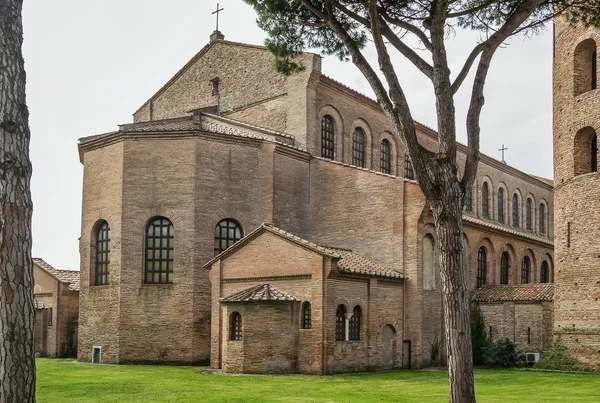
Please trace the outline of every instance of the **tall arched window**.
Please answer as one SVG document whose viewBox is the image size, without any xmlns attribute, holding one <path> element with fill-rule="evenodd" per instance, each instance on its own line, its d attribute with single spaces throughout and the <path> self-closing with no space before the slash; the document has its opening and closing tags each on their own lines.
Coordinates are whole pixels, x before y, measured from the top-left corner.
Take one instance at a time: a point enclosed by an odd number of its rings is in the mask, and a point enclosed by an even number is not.
<svg viewBox="0 0 600 403">
<path fill-rule="evenodd" d="M 500 223 L 504 223 L 504 192 L 503 188 L 499 188 L 498 191 L 498 220 Z"/>
<path fill-rule="evenodd" d="M 481 287 L 486 284 L 487 261 L 486 250 L 484 246 L 480 247 L 478 252 L 477 269 L 477 288 Z"/>
<path fill-rule="evenodd" d="M 539 230 L 540 234 L 545 234 L 546 232 L 546 221 L 545 204 L 540 204 L 539 209 Z"/>
<path fill-rule="evenodd" d="M 229 331 L 229 340 L 236 341 L 242 340 L 242 319 L 241 314 L 237 312 L 233 312 L 230 316 Z"/>
<path fill-rule="evenodd" d="M 302 308 L 302 329 L 311 329 L 312 320 L 311 315 L 311 304 L 307 301 L 303 303 Z"/>
<path fill-rule="evenodd" d="M 391 147 L 389 141 L 385 138 L 380 145 L 380 171 L 385 174 L 391 174 Z"/>
<path fill-rule="evenodd" d="M 334 123 L 333 119 L 330 115 L 326 115 L 322 118 L 321 139 L 321 156 L 324 158 L 335 159 L 335 136 Z"/>
<path fill-rule="evenodd" d="M 365 135 L 363 129 L 359 127 L 354 129 L 353 138 L 353 148 L 352 152 L 353 160 L 352 164 L 358 167 L 365 168 Z"/>
<path fill-rule="evenodd" d="M 519 199 L 517 193 L 513 194 L 512 203 L 512 223 L 513 227 L 518 228 L 519 228 Z"/>
<path fill-rule="evenodd" d="M 510 260 L 509 255 L 507 252 L 503 252 L 501 256 L 501 273 L 500 284 L 508 284 L 509 282 L 509 272 L 510 268 L 509 264 Z"/>
<path fill-rule="evenodd" d="M 404 167 L 404 175 L 406 179 L 413 179 L 414 181 L 414 172 L 412 164 L 412 161 L 409 154 L 407 154 L 409 153 L 405 154 Z"/>
<path fill-rule="evenodd" d="M 550 281 L 549 265 L 548 265 L 547 261 L 543 261 L 541 266 L 540 275 L 540 283 L 549 283 Z"/>
<path fill-rule="evenodd" d="M 339 305 L 336 310 L 336 341 L 342 341 L 346 339 L 346 309 L 344 305 Z"/>
<path fill-rule="evenodd" d="M 487 182 L 484 182 L 482 186 L 482 213 L 483 217 L 488 218 L 490 217 L 489 210 L 489 190 Z"/>
<path fill-rule="evenodd" d="M 146 236 L 145 271 L 145 283 L 150 284 L 173 283 L 174 243 L 174 230 L 171 221 L 164 217 L 156 217 L 150 221 L 147 227 Z"/>
<path fill-rule="evenodd" d="M 422 255 L 423 277 L 423 290 L 435 290 L 436 288 L 435 268 L 434 249 L 434 240 L 431 235 L 427 235 L 423 238 L 422 245 Z"/>
<path fill-rule="evenodd" d="M 236 242 L 243 237 L 243 230 L 240 224 L 236 221 L 232 219 L 224 219 L 219 222 L 215 227 L 214 242 L 214 250 L 215 256 L 219 254 L 228 248 Z"/>
<path fill-rule="evenodd" d="M 95 241 L 95 285 L 108 285 L 109 265 L 110 261 L 109 257 L 110 249 L 110 229 L 108 223 L 104 220 L 103 220 L 96 224 Z"/>
<path fill-rule="evenodd" d="M 521 284 L 528 284 L 530 280 L 530 260 L 528 256 L 524 256 L 522 260 L 521 282 Z"/>
<path fill-rule="evenodd" d="M 470 189 L 466 192 L 465 197 L 465 203 L 464 207 L 465 211 L 471 212 L 472 210 L 472 189 Z"/>
<path fill-rule="evenodd" d="M 590 38 L 579 43 L 575 50 L 574 57 L 574 95 L 578 95 L 597 88 L 597 50 L 595 41 Z"/>
<path fill-rule="evenodd" d="M 526 228 L 528 231 L 532 231 L 532 202 L 531 198 L 527 198 L 526 205 Z"/>
<path fill-rule="evenodd" d="M 360 340 L 361 320 L 362 312 L 361 307 L 357 305 L 353 310 L 353 314 L 351 318 L 349 324 L 349 340 Z"/>
<path fill-rule="evenodd" d="M 592 172 L 598 172 L 597 159 L 598 150 L 597 145 L 597 133 L 593 128 L 588 126 L 578 131 L 574 140 L 573 156 L 574 168 L 574 175 L 580 175 Z"/>
</svg>

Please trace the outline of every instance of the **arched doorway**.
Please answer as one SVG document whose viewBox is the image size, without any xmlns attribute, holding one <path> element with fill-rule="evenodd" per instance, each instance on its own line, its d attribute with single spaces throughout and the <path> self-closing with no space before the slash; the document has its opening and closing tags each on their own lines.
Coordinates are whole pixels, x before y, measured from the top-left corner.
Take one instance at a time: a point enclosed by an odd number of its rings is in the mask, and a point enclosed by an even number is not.
<svg viewBox="0 0 600 403">
<path fill-rule="evenodd" d="M 396 354 L 396 332 L 394 328 L 390 325 L 385 325 L 382 330 L 382 345 L 383 343 L 382 360 L 383 360 L 382 365 L 384 369 L 389 369 L 394 367 Z"/>
</svg>

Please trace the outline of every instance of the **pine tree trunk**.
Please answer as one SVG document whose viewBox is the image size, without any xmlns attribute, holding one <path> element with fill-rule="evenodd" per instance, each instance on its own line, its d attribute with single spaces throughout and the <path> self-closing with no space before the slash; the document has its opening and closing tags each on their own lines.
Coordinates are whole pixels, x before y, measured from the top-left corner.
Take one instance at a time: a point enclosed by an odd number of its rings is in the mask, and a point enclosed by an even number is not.
<svg viewBox="0 0 600 403">
<path fill-rule="evenodd" d="M 475 403 L 473 370 L 472 363 L 472 347 L 470 321 L 470 313 L 467 272 L 462 223 L 461 194 L 458 182 L 454 173 L 449 173 L 448 178 L 441 182 L 440 198 L 430 202 L 434 218 L 437 238 L 436 249 L 441 269 L 442 295 L 449 375 L 449 387 L 450 403 Z"/>
<path fill-rule="evenodd" d="M 0 403 L 24 403 L 35 402 L 34 316 L 33 289 L 33 269 L 31 255 L 31 228 L 32 206 L 30 190 L 31 164 L 29 158 L 29 141 L 28 112 L 25 100 L 25 74 L 22 53 L 22 0 L 0 0 Z"/>
</svg>

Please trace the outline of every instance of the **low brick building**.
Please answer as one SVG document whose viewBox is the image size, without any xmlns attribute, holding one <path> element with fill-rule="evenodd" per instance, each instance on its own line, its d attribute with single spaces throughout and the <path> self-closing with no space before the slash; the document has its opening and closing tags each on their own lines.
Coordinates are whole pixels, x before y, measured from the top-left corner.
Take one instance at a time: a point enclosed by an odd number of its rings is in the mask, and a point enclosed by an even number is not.
<svg viewBox="0 0 600 403">
<path fill-rule="evenodd" d="M 36 313 L 35 324 L 35 353 L 43 357 L 74 357 L 77 353 L 77 342 L 79 303 L 79 271 L 56 269 L 41 259 L 34 257 L 34 300 Z"/>
<path fill-rule="evenodd" d="M 231 372 L 266 373 L 295 373 L 320 374 L 395 367 L 401 365 L 401 348 L 403 340 L 403 276 L 400 270 L 390 268 L 348 250 L 322 247 L 267 224 L 264 224 L 209 262 L 212 300 L 211 366 Z"/>
<path fill-rule="evenodd" d="M 232 371 L 329 373 L 399 365 L 419 366 L 446 363 L 440 276 L 435 251 L 435 233 L 431 212 L 413 172 L 410 158 L 377 102 L 322 74 L 320 56 L 306 52 L 298 56 L 305 70 L 286 78 L 275 71 L 271 53 L 264 47 L 231 42 L 217 36 L 134 113 L 134 123 L 120 125 L 117 131 L 82 138 L 79 142 L 80 159 L 84 167 L 81 240 L 80 361 L 208 363 Z M 489 156 L 481 155 L 476 181 L 463 216 L 470 293 L 487 284 L 508 287 L 519 284 L 551 283 L 554 277 L 552 181 L 531 176 Z M 344 305 L 348 315 L 359 305 L 364 320 L 359 342 L 332 339 L 338 305 Z M 296 352 L 270 359 L 259 354 L 269 348 L 275 332 L 249 326 L 273 317 L 284 337 L 278 351 L 292 343 Z M 399 278 L 343 272 L 351 254 L 400 273 Z M 302 303 L 310 301 L 313 323 L 324 328 L 320 336 L 300 329 Z M 229 318 L 234 311 L 242 316 L 241 343 L 226 339 Z M 417 123 L 418 139 L 425 148 L 436 151 L 437 132 Z M 457 143 L 459 172 L 465 163 L 466 147 Z M 218 269 L 204 270 L 202 266 L 220 254 Z M 237 357 L 231 351 L 241 348 L 258 360 Z M 252 300 L 271 291 L 284 299 Z M 234 295 L 244 290 L 251 301 L 237 301 Z M 251 232 L 251 241 L 230 248 Z M 307 241 L 291 242 L 286 232 Z M 283 249 L 269 249 L 269 242 L 281 244 Z M 302 340 L 317 338 L 310 346 Z"/>
</svg>

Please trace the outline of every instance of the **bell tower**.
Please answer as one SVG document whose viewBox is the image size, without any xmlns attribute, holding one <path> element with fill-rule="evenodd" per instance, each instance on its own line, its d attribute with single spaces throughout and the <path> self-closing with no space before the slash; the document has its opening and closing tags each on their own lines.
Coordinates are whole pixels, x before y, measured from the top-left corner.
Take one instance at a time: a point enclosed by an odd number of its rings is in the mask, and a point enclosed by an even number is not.
<svg viewBox="0 0 600 403">
<path fill-rule="evenodd" d="M 600 95 L 598 71 L 598 49 L 600 45 L 600 29 L 571 25 L 564 18 L 555 18 L 554 25 L 553 101 L 554 131 L 554 179 L 555 277 L 554 338 L 560 338 L 580 360 L 600 370 L 600 175 L 598 171 L 598 155 L 597 136 L 600 132 Z"/>
</svg>

